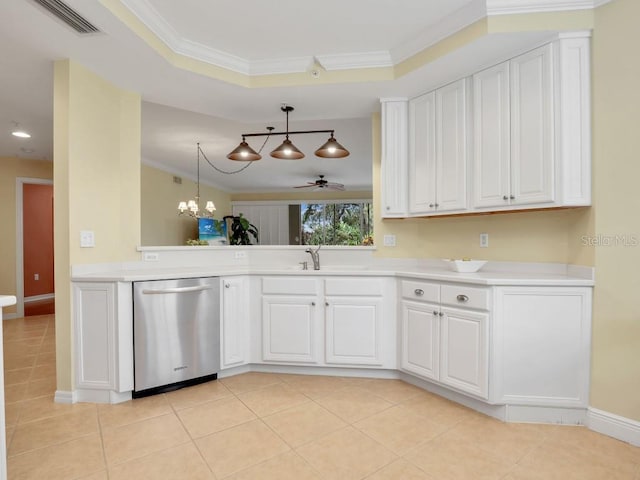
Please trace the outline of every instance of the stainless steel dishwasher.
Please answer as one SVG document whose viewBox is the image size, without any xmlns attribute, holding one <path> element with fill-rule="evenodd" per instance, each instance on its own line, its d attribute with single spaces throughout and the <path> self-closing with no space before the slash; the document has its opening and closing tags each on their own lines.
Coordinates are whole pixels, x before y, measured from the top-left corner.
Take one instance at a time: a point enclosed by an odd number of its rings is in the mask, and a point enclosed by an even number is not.
<svg viewBox="0 0 640 480">
<path fill-rule="evenodd" d="M 220 362 L 220 279 L 216 277 L 137 282 L 133 283 L 134 316 L 134 398 L 177 389 L 217 378 Z"/>
</svg>

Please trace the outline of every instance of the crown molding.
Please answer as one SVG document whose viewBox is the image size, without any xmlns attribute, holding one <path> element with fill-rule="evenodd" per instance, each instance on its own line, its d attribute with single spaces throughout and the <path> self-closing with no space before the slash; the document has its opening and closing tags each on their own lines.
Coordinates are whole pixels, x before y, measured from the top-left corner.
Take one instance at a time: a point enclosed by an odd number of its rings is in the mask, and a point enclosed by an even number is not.
<svg viewBox="0 0 640 480">
<path fill-rule="evenodd" d="M 487 15 L 501 15 L 531 13 L 592 9 L 612 0 L 486 0 L 486 9 Z"/>
<path fill-rule="evenodd" d="M 420 35 L 388 51 L 384 50 L 368 52 L 362 52 L 254 60 L 253 61 L 183 38 L 179 34 L 160 14 L 148 0 L 121 0 L 119 1 L 171 50 L 178 54 L 248 76 L 300 73 L 309 71 L 317 61 L 326 71 L 392 67 L 483 18 L 487 16 L 586 9 L 594 9 L 613 0 L 474 0 L 450 15 L 424 29 Z"/>
<path fill-rule="evenodd" d="M 341 54 L 316 55 L 315 57 L 324 69 L 329 71 L 334 70 L 343 70 L 365 68 L 393 67 L 393 63 L 389 51 L 375 51 L 373 52 L 364 52 Z"/>
</svg>

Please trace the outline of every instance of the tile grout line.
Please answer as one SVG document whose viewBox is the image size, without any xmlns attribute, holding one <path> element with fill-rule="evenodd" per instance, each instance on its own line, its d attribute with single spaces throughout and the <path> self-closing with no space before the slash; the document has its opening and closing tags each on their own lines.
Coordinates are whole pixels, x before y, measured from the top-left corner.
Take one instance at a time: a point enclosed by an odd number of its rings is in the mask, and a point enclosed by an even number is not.
<svg viewBox="0 0 640 480">
<path fill-rule="evenodd" d="M 217 475 L 213 471 L 211 467 L 204 457 L 204 456 L 195 439 L 180 417 L 180 416 L 174 406 L 165 394 L 163 394 L 170 407 L 178 421 L 187 434 L 190 440 L 190 442 L 194 447 L 202 460 L 211 474 L 214 480 L 217 480 Z"/>
</svg>

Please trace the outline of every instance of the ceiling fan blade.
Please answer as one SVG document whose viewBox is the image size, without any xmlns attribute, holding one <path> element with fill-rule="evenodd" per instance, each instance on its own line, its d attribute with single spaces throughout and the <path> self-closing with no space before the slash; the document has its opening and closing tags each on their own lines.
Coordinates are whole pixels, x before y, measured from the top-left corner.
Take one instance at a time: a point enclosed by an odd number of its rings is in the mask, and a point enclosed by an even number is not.
<svg viewBox="0 0 640 480">
<path fill-rule="evenodd" d="M 345 189 L 344 185 L 340 184 L 329 184 L 324 187 L 330 190 L 343 191 L 345 190 Z"/>
<path fill-rule="evenodd" d="M 318 186 L 314 183 L 313 183 L 306 185 L 295 186 L 292 188 L 306 188 Z"/>
</svg>

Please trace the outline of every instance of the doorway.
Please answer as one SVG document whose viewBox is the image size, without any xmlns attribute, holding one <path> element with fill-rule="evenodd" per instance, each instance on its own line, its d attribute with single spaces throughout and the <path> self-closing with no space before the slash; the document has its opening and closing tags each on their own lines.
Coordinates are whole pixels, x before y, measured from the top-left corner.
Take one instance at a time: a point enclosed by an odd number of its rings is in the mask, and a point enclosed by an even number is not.
<svg viewBox="0 0 640 480">
<path fill-rule="evenodd" d="M 53 228 L 53 184 L 50 180 L 26 178 L 18 178 L 16 186 L 17 226 L 16 252 L 17 312 L 18 317 L 27 317 L 37 315 L 53 314 L 55 310 L 54 265 Z"/>
</svg>

